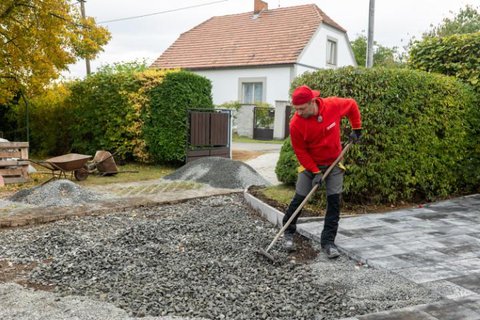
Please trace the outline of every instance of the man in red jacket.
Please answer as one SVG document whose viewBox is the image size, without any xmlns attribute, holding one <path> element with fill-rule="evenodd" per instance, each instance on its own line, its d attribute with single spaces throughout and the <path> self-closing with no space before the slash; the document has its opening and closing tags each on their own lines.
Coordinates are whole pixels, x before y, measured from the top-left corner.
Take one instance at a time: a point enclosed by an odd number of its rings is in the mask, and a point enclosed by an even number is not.
<svg viewBox="0 0 480 320">
<path fill-rule="evenodd" d="M 322 173 L 332 164 L 342 151 L 340 134 L 341 118 L 348 117 L 352 130 L 350 140 L 357 143 L 361 136 L 361 115 L 356 101 L 352 99 L 335 97 L 321 98 L 319 92 L 304 85 L 295 89 L 292 95 L 292 104 L 296 111 L 290 122 L 290 136 L 293 149 L 301 166 L 297 180 L 295 194 L 288 207 L 283 220 L 283 225 L 287 222 L 308 194 L 315 184 L 321 183 Z M 338 228 L 338 224 L 340 217 L 340 198 L 342 191 L 344 170 L 343 165 L 337 165 L 325 179 L 327 202 L 327 207 L 323 230 L 321 236 L 321 246 L 329 258 L 335 258 L 339 256 L 339 252 L 334 243 Z M 285 247 L 293 250 L 293 236 L 296 230 L 296 220 L 300 215 L 299 213 L 284 233 Z"/>
</svg>

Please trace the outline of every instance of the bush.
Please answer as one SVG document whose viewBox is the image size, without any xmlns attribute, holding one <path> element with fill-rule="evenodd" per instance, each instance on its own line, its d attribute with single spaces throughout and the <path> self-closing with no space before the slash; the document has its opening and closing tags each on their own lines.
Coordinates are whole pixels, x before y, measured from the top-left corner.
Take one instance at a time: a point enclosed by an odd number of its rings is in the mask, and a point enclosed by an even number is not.
<svg viewBox="0 0 480 320">
<path fill-rule="evenodd" d="M 61 84 L 57 84 L 47 89 L 43 95 L 31 99 L 29 105 L 30 133 L 30 153 L 41 157 L 45 157 L 49 155 L 59 155 L 67 153 L 71 150 L 71 142 L 70 129 L 73 124 L 72 114 L 66 103 L 70 93 L 68 86 Z"/>
<path fill-rule="evenodd" d="M 71 95 L 67 101 L 73 113 L 74 123 L 71 127 L 72 149 L 77 152 L 89 154 L 95 154 L 96 150 L 108 150 L 116 153 L 124 159 L 132 159 L 135 146 L 136 135 L 127 129 L 138 120 L 134 107 L 130 102 L 130 94 L 139 91 L 142 84 L 135 75 L 144 70 L 146 66 L 133 63 L 127 64 L 103 67 L 83 80 L 76 81 L 70 84 Z"/>
<path fill-rule="evenodd" d="M 278 180 L 288 184 L 295 184 L 297 177 L 297 168 L 299 167 L 299 163 L 295 154 L 292 147 L 290 138 L 288 137 L 283 144 L 280 153 L 279 159 L 276 165 L 275 170 Z"/>
<path fill-rule="evenodd" d="M 477 169 L 479 164 L 478 135 L 475 131 L 480 125 L 480 118 L 475 94 L 469 87 L 457 81 L 453 78 L 424 72 L 401 69 L 369 69 L 349 67 L 335 70 L 326 70 L 305 74 L 295 80 L 291 88 L 304 84 L 321 91 L 323 96 L 333 96 L 350 97 L 356 99 L 361 109 L 364 131 L 363 142 L 352 149 L 346 157 L 345 161 L 350 177 L 345 180 L 344 191 L 344 200 L 353 203 L 386 203 L 404 200 L 408 201 L 431 200 L 449 195 L 466 193 L 478 188 L 480 177 Z M 276 170 L 279 181 L 287 183 L 294 183 L 296 160 L 291 155 L 291 147 L 288 140 L 283 147 Z M 346 129 L 341 140 L 346 141 L 349 133 Z"/>
<path fill-rule="evenodd" d="M 203 109 L 213 109 L 210 80 L 189 72 L 174 70 L 162 70 L 146 69 L 145 64 L 127 63 L 104 67 L 85 79 L 53 87 L 43 95 L 32 99 L 31 123 L 32 149 L 43 155 L 51 154 L 56 155 L 69 152 L 76 152 L 95 155 L 96 150 L 109 150 L 126 160 L 133 160 L 145 163 L 154 162 L 173 162 L 186 160 L 186 142 L 188 133 L 187 110 L 192 108 Z M 19 119 L 25 116 L 17 112 Z"/>
<path fill-rule="evenodd" d="M 147 93 L 149 100 L 149 106 L 143 114 L 144 127 L 143 131 L 148 151 L 153 157 L 154 161 L 162 163 L 169 162 L 183 162 L 186 158 L 186 153 L 188 133 L 188 109 L 201 109 L 214 110 L 211 93 L 211 82 L 207 79 L 190 72 L 184 71 L 179 72 L 171 73 L 166 75 L 162 84 L 152 88 Z"/>
<path fill-rule="evenodd" d="M 477 92 L 480 92 L 480 62 L 478 58 L 480 45 L 480 32 L 467 34 L 459 34 L 441 38 L 427 38 L 420 42 L 415 43 L 409 52 L 410 56 L 408 64 L 411 68 L 454 76 L 470 84 L 476 88 Z"/>
</svg>

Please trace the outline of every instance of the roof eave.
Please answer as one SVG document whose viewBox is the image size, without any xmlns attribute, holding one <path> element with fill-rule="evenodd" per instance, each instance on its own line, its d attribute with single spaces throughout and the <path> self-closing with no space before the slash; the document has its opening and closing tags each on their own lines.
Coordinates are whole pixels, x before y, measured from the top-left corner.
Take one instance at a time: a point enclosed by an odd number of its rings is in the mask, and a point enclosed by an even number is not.
<svg viewBox="0 0 480 320">
<path fill-rule="evenodd" d="M 193 71 L 215 70 L 234 69 L 243 69 L 254 68 L 277 67 L 287 67 L 296 64 L 296 60 L 291 62 L 285 62 L 277 63 L 263 64 L 241 65 L 235 65 L 213 66 L 175 66 L 164 67 L 156 66 L 151 65 L 151 68 L 160 69 L 181 69 Z"/>
</svg>

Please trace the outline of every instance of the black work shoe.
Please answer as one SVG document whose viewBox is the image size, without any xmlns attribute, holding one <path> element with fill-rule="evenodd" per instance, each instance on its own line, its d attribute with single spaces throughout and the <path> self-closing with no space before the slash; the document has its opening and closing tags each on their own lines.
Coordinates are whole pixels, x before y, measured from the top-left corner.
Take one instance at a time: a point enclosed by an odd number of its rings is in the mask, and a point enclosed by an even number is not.
<svg viewBox="0 0 480 320">
<path fill-rule="evenodd" d="M 289 251 L 293 251 L 294 249 L 294 234 L 292 233 L 284 233 L 284 248 Z"/>
<path fill-rule="evenodd" d="M 340 255 L 340 254 L 337 248 L 334 244 L 328 244 L 324 246 L 323 249 L 329 259 L 333 259 L 339 257 Z"/>
</svg>

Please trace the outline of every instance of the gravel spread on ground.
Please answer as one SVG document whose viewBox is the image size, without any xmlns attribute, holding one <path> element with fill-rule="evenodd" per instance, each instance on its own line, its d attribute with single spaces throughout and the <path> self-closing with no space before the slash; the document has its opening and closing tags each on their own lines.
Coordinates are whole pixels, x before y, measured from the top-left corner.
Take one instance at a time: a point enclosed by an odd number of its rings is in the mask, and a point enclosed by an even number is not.
<svg viewBox="0 0 480 320">
<path fill-rule="evenodd" d="M 39 290 L 28 289 L 14 283 L 0 284 L 0 300 L 2 304 L 2 308 L 0 308 L 0 319 L 5 320 L 43 319 L 54 320 L 63 320 L 67 319 L 72 320 L 181 320 L 186 318 L 169 316 L 163 317 L 131 317 L 123 310 L 109 303 L 99 301 L 80 296 L 63 296 Z M 43 306 L 40 308 L 31 308 L 32 304 L 34 306 Z M 192 319 L 191 320 L 203 320 L 199 318 Z"/>
<path fill-rule="evenodd" d="M 91 203 L 89 202 L 102 199 L 102 195 L 96 193 L 84 188 L 69 180 L 63 179 L 53 180 L 43 185 L 36 186 L 29 189 L 24 189 L 17 192 L 7 199 L 10 201 L 20 202 L 38 206 L 42 206 L 46 207 L 51 206 L 72 206 L 86 204 Z"/>
<path fill-rule="evenodd" d="M 426 290 L 394 274 L 361 266 L 343 256 L 336 260 L 328 260 L 321 254 L 314 260 L 307 263 L 294 260 L 291 255 L 281 249 L 281 241 L 270 251 L 278 261 L 274 266 L 256 253 L 254 249 L 267 247 L 278 230 L 259 218 L 238 193 L 191 200 L 173 205 L 162 205 L 100 216 L 60 221 L 35 227 L 0 231 L 0 260 L 16 263 L 33 263 L 37 266 L 27 275 L 30 285 L 53 288 L 54 294 L 62 296 L 82 296 L 103 303 L 90 305 L 88 312 L 102 314 L 106 303 L 110 303 L 133 317 L 150 316 L 176 316 L 194 318 L 223 319 L 334 319 L 435 301 L 439 298 Z M 75 305 L 61 304 L 57 306 L 67 319 L 74 319 L 68 315 L 83 312 Z M 40 300 L 24 306 L 32 310 L 44 308 L 44 301 Z M 0 310 L 7 308 L 0 298 Z"/>
<path fill-rule="evenodd" d="M 212 187 L 234 189 L 243 189 L 251 185 L 270 185 L 270 183 L 251 167 L 243 162 L 220 157 L 206 157 L 187 163 L 171 174 L 164 177 L 165 179 L 174 180 L 185 180 L 194 181 L 211 185 Z"/>
</svg>

